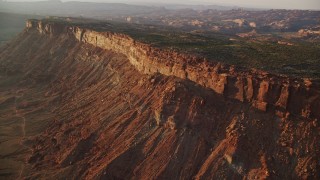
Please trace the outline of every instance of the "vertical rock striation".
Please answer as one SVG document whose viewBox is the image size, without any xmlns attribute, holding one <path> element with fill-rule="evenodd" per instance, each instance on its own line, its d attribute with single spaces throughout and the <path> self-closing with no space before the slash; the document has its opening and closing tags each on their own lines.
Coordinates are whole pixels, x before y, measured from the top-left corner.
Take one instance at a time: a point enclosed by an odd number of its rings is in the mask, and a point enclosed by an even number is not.
<svg viewBox="0 0 320 180">
<path fill-rule="evenodd" d="M 205 59 L 187 54 L 179 53 L 174 51 L 156 48 L 144 43 L 138 42 L 127 35 L 114 32 L 99 32 L 89 29 L 57 23 L 50 23 L 34 20 L 29 20 L 26 24 L 27 30 L 37 30 L 40 34 L 54 35 L 58 35 L 62 33 L 66 33 L 74 37 L 81 42 L 90 44 L 100 48 L 123 54 L 127 57 L 132 65 L 138 70 L 143 73 L 148 74 L 160 73 L 167 76 L 173 76 L 192 81 L 206 88 L 212 89 L 215 92 L 229 98 L 252 104 L 252 106 L 262 111 L 275 113 L 278 117 L 299 116 L 312 119 L 320 119 L 320 87 L 319 83 L 308 79 L 295 79 L 283 76 L 274 75 L 258 70 L 240 70 L 233 66 L 215 62 L 209 62 Z"/>
</svg>

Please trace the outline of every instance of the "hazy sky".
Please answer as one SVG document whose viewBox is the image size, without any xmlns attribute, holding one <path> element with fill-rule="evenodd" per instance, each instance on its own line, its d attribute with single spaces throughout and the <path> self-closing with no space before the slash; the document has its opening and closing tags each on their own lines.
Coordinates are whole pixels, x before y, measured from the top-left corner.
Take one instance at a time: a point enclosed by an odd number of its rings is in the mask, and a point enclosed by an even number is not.
<svg viewBox="0 0 320 180">
<path fill-rule="evenodd" d="M 160 0 L 162 1 L 156 0 L 80 0 L 78 1 L 97 2 L 119 2 L 133 4 L 137 2 L 140 4 L 143 2 L 156 3 L 169 3 L 190 4 L 207 4 L 228 5 L 233 5 L 249 7 L 268 8 L 274 8 L 295 9 L 316 9 L 320 10 L 320 0 Z M 6 0 L 9 1 L 40 1 L 38 0 Z M 69 1 L 67 0 L 61 0 L 64 1 Z M 76 1 L 78 0 L 74 0 L 72 1 Z"/>
</svg>

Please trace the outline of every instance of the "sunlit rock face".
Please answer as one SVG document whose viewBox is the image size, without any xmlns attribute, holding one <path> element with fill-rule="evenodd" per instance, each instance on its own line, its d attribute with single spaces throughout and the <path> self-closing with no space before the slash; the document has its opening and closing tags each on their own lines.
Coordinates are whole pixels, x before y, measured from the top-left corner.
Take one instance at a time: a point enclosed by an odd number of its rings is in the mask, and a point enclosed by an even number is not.
<svg viewBox="0 0 320 180">
<path fill-rule="evenodd" d="M 138 42 L 126 35 L 113 32 L 97 32 L 89 29 L 85 29 L 77 27 L 70 27 L 56 23 L 44 23 L 40 21 L 27 21 L 27 28 L 36 28 L 41 34 L 53 34 L 66 33 L 73 34 L 75 38 L 84 43 L 87 43 L 100 48 L 123 54 L 127 57 L 132 65 L 139 71 L 146 74 L 150 74 L 159 73 L 168 76 L 173 76 L 184 79 L 190 80 L 204 87 L 209 88 L 217 93 L 222 94 L 229 98 L 252 103 L 252 106 L 263 111 L 272 111 L 280 117 L 284 117 L 290 115 L 299 115 L 309 118 L 320 118 L 320 113 L 318 109 L 320 100 L 319 95 L 319 84 L 311 82 L 305 84 L 305 80 L 293 79 L 272 75 L 265 72 L 254 70 L 242 72 L 238 70 L 234 67 L 213 62 L 209 62 L 204 59 L 186 54 L 179 53 L 168 50 L 160 49 L 152 47 L 150 45 Z"/>
<path fill-rule="evenodd" d="M 156 48 L 136 41 L 126 35 L 109 32 L 98 32 L 68 25 L 30 21 L 25 31 L 0 51 L 0 123 L 1 133 L 12 136 L 5 136 L 0 148 L 7 151 L 0 151 L 2 157 L 10 158 L 21 163 L 15 163 L 13 174 L 7 174 L 8 179 L 113 179 L 277 179 L 319 179 L 319 125 L 317 108 L 319 108 L 319 89 L 317 83 L 309 79 L 294 79 L 278 76 L 255 70 L 241 71 L 235 67 L 211 62 L 189 55 Z M 1 174 L 8 169 L 1 169 Z M 13 143 L 10 138 L 16 138 Z M 17 131 L 23 129 L 23 133 Z"/>
</svg>

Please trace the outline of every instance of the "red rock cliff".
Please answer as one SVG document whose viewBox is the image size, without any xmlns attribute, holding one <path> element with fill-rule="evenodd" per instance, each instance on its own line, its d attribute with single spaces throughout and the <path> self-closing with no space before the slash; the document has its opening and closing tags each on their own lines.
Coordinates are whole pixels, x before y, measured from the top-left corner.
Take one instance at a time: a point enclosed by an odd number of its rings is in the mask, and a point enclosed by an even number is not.
<svg viewBox="0 0 320 180">
<path fill-rule="evenodd" d="M 161 49 L 136 41 L 127 35 L 114 32 L 98 32 L 93 30 L 72 26 L 64 25 L 57 23 L 45 23 L 41 21 L 31 20 L 27 22 L 27 30 L 37 30 L 40 34 L 57 35 L 61 33 L 67 33 L 73 36 L 81 42 L 88 43 L 106 50 L 111 50 L 126 55 L 132 64 L 141 72 L 148 74 L 159 73 L 169 76 L 174 76 L 192 81 L 206 88 L 210 88 L 217 93 L 229 98 L 252 104 L 252 106 L 262 111 L 271 112 L 275 113 L 278 117 L 297 116 L 313 119 L 320 119 L 320 87 L 319 83 L 308 79 L 295 79 L 283 76 L 274 75 L 258 70 L 240 70 L 233 66 L 225 65 L 221 63 L 211 62 L 201 58 L 168 50 Z"/>
</svg>

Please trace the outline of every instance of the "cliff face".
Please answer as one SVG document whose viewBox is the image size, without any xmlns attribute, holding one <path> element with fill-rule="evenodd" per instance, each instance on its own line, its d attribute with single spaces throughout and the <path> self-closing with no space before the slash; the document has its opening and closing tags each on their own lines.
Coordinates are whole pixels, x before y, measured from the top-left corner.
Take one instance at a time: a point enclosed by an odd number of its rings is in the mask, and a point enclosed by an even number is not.
<svg viewBox="0 0 320 180">
<path fill-rule="evenodd" d="M 225 97 L 241 101 L 250 103 L 259 110 L 272 112 L 276 113 L 279 117 L 286 117 L 290 115 L 295 115 L 302 116 L 306 118 L 316 118 L 320 119 L 320 88 L 319 84 L 307 79 L 293 79 L 269 74 L 265 72 L 253 70 L 244 71 L 238 71 L 235 67 L 207 61 L 203 59 L 185 54 L 155 48 L 143 43 L 137 42 L 129 36 L 112 32 L 98 32 L 88 29 L 64 26 L 59 24 L 46 24 L 40 21 L 27 21 L 27 28 L 31 29 L 36 28 L 41 34 L 58 34 L 62 32 L 72 34 L 77 39 L 82 42 L 90 44 L 103 49 L 109 50 L 126 55 L 132 65 L 141 72 L 147 74 L 159 73 L 168 76 L 173 76 L 190 80 L 204 87 L 209 88 L 219 94 L 223 94 Z"/>
<path fill-rule="evenodd" d="M 125 35 L 110 33 L 100 33 L 76 27 L 34 22 L 29 22 L 28 28 L 9 44 L 0 48 L 0 128 L 3 135 L 0 145 L 0 164 L 7 168 L 0 168 L 0 176 L 5 176 L 9 179 L 44 179 L 49 177 L 53 179 L 264 179 L 296 179 L 319 178 L 320 157 L 319 122 L 315 119 L 302 118 L 301 115 L 312 117 L 311 109 L 299 112 L 307 106 L 301 106 L 296 102 L 306 102 L 305 97 L 319 98 L 310 92 L 316 92 L 315 84 L 305 80 L 306 85 L 298 87 L 294 80 L 274 76 L 261 72 L 241 72 L 233 67 L 211 63 L 187 55 L 156 49 L 134 41 Z M 289 115 L 285 119 L 275 116 L 276 106 L 283 112 L 296 111 L 299 116 Z M 318 101 L 311 98 L 310 103 Z M 263 112 L 253 107 L 268 111 Z M 99 43 L 99 37 L 104 40 Z"/>
</svg>

